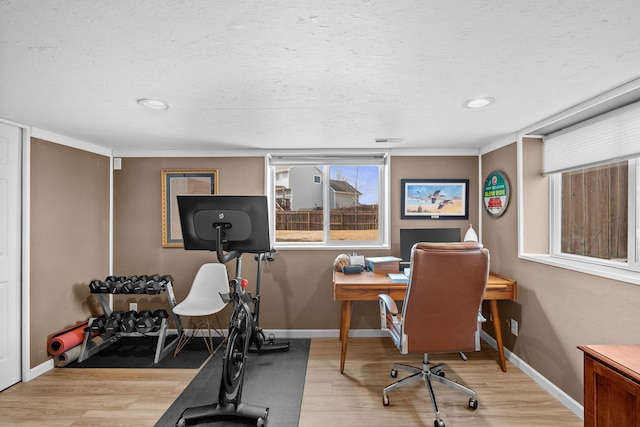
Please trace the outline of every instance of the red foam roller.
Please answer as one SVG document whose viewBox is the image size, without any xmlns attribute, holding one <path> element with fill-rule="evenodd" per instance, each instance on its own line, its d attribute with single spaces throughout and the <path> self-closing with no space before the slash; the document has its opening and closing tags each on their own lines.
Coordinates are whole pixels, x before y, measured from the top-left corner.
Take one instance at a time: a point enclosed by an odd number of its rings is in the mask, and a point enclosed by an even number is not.
<svg viewBox="0 0 640 427">
<path fill-rule="evenodd" d="M 61 331 L 58 333 L 53 335 L 47 342 L 48 352 L 53 355 L 58 355 L 82 343 L 84 338 L 84 329 L 88 326 L 88 322 L 84 322 L 69 329 Z"/>
</svg>

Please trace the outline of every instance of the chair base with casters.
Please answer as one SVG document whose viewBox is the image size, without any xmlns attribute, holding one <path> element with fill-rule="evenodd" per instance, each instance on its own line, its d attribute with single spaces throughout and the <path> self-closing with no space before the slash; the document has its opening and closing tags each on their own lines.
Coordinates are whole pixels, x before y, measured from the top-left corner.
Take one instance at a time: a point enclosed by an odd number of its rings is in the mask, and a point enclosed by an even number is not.
<svg viewBox="0 0 640 427">
<path fill-rule="evenodd" d="M 398 374 L 398 370 L 408 371 L 411 375 L 401 379 L 387 386 L 383 390 L 383 403 L 385 407 L 391 405 L 388 393 L 396 389 L 409 385 L 422 379 L 428 391 L 435 413 L 436 419 L 434 422 L 434 427 L 445 427 L 445 423 L 441 418 L 434 392 L 432 382 L 438 382 L 470 396 L 468 403 L 468 407 L 474 410 L 478 407 L 477 395 L 475 391 L 450 379 L 446 378 L 442 365 L 438 365 L 430 366 L 429 355 L 425 354 L 424 356 L 422 369 L 413 366 L 402 364 L 394 364 L 390 374 L 392 378 L 396 378 Z M 460 352 L 461 357 L 465 356 Z"/>
</svg>

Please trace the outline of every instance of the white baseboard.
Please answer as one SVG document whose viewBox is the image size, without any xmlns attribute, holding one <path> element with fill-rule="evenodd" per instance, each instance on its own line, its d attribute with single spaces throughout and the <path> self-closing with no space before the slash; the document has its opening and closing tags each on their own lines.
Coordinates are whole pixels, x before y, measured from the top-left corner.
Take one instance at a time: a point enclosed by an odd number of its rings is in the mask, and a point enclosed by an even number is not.
<svg viewBox="0 0 640 427">
<path fill-rule="evenodd" d="M 24 382 L 27 382 L 51 370 L 55 367 L 53 358 L 51 358 L 39 365 L 27 371 L 28 377 L 23 379 Z"/>
<path fill-rule="evenodd" d="M 268 329 L 262 329 L 267 338 L 272 334 L 277 338 L 288 338 L 293 339 L 298 338 L 302 339 L 321 338 L 338 338 L 339 334 L 339 330 L 335 329 L 302 329 L 290 330 Z M 388 336 L 383 331 L 374 329 L 358 329 L 354 330 L 350 330 L 349 337 L 381 337 Z M 176 329 L 169 329 L 167 334 L 177 334 Z M 202 336 L 202 330 L 196 332 L 196 336 Z M 222 332 L 226 336 L 226 330 Z"/>
<path fill-rule="evenodd" d="M 339 334 L 339 330 L 335 329 L 325 329 L 279 330 L 271 330 L 263 329 L 264 332 L 267 337 L 272 334 L 277 338 L 302 338 L 300 339 L 309 338 L 338 338 Z M 353 329 L 349 331 L 349 337 L 383 337 L 388 335 L 379 329 L 370 330 L 371 329 Z"/>
<path fill-rule="evenodd" d="M 581 419 L 584 420 L 584 407 L 571 397 L 547 379 L 525 362 L 510 351 L 504 348 L 505 358 L 517 367 L 561 403 Z M 487 333 L 482 330 L 481 334 L 484 341 L 497 350 L 497 341 Z"/>
</svg>

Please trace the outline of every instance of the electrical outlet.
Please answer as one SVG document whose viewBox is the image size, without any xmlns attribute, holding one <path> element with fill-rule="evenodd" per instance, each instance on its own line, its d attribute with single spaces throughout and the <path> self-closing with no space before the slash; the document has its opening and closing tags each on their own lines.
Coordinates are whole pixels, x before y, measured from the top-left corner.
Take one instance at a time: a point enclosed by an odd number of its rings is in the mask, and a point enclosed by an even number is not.
<svg viewBox="0 0 640 427">
<path fill-rule="evenodd" d="M 138 304 L 136 303 L 129 303 L 129 310 L 132 311 L 137 311 L 137 308 Z"/>
<path fill-rule="evenodd" d="M 516 336 L 518 336 L 518 323 L 515 319 L 511 319 L 511 324 L 510 322 L 511 328 L 511 333 Z"/>
</svg>

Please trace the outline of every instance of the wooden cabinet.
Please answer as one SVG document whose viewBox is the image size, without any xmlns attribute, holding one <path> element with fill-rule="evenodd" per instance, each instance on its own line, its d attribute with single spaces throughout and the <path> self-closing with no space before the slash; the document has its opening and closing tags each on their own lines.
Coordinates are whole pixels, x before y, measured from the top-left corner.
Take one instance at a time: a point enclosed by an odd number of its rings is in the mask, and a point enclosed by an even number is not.
<svg viewBox="0 0 640 427">
<path fill-rule="evenodd" d="M 591 345 L 577 347 L 584 352 L 584 427 L 640 427 L 640 345 Z"/>
</svg>

